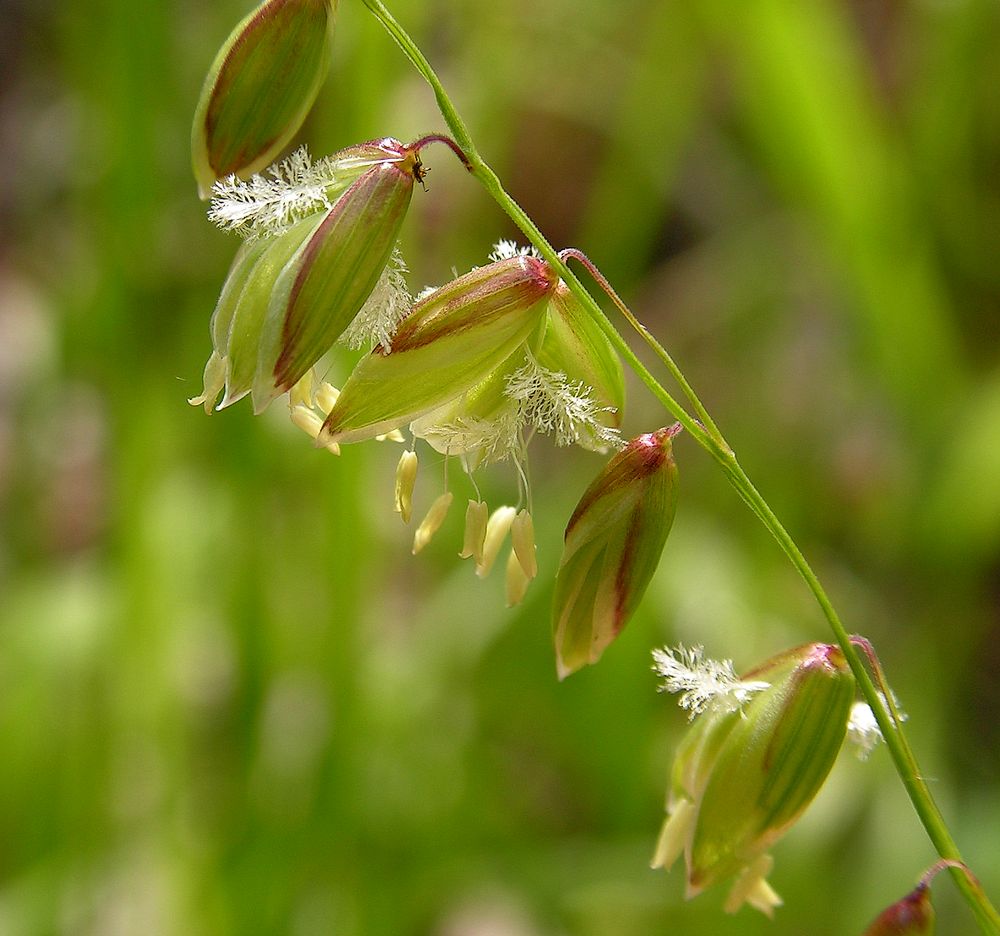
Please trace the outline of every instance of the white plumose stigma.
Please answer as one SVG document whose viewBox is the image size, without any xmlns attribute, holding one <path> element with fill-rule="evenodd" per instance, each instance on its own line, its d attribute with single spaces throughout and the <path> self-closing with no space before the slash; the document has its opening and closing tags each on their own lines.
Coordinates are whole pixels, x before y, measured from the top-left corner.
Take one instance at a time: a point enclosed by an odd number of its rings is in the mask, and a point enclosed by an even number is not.
<svg viewBox="0 0 1000 936">
<path fill-rule="evenodd" d="M 602 424 L 598 417 L 608 409 L 600 406 L 590 395 L 590 388 L 582 383 L 571 383 L 563 373 L 545 369 L 528 355 L 525 364 L 507 376 L 504 394 L 508 401 L 487 418 L 463 414 L 429 425 L 421 422 L 417 434 L 426 439 L 439 451 L 457 454 L 476 454 L 476 465 L 502 462 L 512 457 L 518 459 L 524 451 L 524 431 L 530 429 L 543 434 L 552 434 L 558 446 L 579 444 L 588 449 L 605 451 L 609 448 L 620 449 L 623 443 L 618 431 Z"/>
<path fill-rule="evenodd" d="M 532 257 L 540 260 L 540 255 L 536 248 L 532 246 L 519 246 L 514 241 L 503 239 L 496 243 L 493 249 L 489 255 L 488 259 L 495 262 L 518 257 Z"/>
<path fill-rule="evenodd" d="M 502 462 L 521 449 L 520 434 L 521 426 L 517 406 L 511 405 L 503 408 L 489 420 L 473 416 L 458 415 L 453 419 L 427 426 L 421 425 L 417 434 L 428 441 L 438 451 L 456 455 L 475 455 L 477 465 Z"/>
<path fill-rule="evenodd" d="M 661 690 L 680 695 L 678 701 L 679 706 L 689 711 L 691 719 L 704 711 L 731 712 L 740 710 L 754 694 L 768 688 L 770 684 L 763 681 L 741 681 L 735 673 L 731 660 L 717 661 L 705 658 L 702 645 L 689 648 L 679 647 L 653 651 L 654 671 L 664 678 Z"/>
<path fill-rule="evenodd" d="M 408 269 L 397 244 L 373 291 L 341 337 L 340 342 L 355 350 L 380 345 L 387 350 L 391 350 L 391 339 L 397 328 L 412 306 L 413 300 L 409 293 L 405 279 Z"/>
<path fill-rule="evenodd" d="M 871 709 L 864 701 L 857 701 L 852 707 L 847 726 L 847 737 L 855 746 L 857 756 L 862 760 L 866 760 L 871 752 L 884 738 Z"/>
<path fill-rule="evenodd" d="M 859 759 L 866 760 L 874 748 L 880 743 L 884 741 L 884 736 L 869 705 L 863 701 L 856 701 L 852 707 L 847 726 L 847 738 L 855 747 L 855 751 Z M 907 717 L 905 713 L 899 710 L 897 704 L 896 711 L 901 721 L 905 721 Z M 883 707 L 888 713 L 889 709 L 884 695 L 879 693 Z"/>
<path fill-rule="evenodd" d="M 550 370 L 541 366 L 529 355 L 526 363 L 508 377 L 506 395 L 518 403 L 520 420 L 523 425 L 531 426 L 541 433 L 554 434 L 557 446 L 576 444 L 602 449 L 622 447 L 622 440 L 617 430 L 604 426 L 598 417 L 609 409 L 599 405 L 590 394 L 592 390 L 582 382 L 571 383 L 563 373 Z"/>
<path fill-rule="evenodd" d="M 301 147 L 282 162 L 269 168 L 267 176 L 255 173 L 249 180 L 241 180 L 235 174 L 213 184 L 213 196 L 208 215 L 209 219 L 224 230 L 235 232 L 246 238 L 279 234 L 299 219 L 331 207 L 326 188 L 335 182 L 326 159 L 314 164 L 305 147 Z"/>
<path fill-rule="evenodd" d="M 249 240 L 264 236 L 278 236 L 298 220 L 332 207 L 332 200 L 369 164 L 374 165 L 376 161 L 355 156 L 323 158 L 314 163 L 305 147 L 300 147 L 283 161 L 270 167 L 266 175 L 256 174 L 246 181 L 233 175 L 216 182 L 212 187 L 213 196 L 208 214 L 210 220 L 224 230 L 234 232 Z"/>
</svg>

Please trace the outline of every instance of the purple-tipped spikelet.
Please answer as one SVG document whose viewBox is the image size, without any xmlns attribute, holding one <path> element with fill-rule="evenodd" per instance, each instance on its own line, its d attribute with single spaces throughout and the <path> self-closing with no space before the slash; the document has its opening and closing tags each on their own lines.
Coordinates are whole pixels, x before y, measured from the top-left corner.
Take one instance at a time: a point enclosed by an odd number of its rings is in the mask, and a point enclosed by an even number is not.
<svg viewBox="0 0 1000 936">
<path fill-rule="evenodd" d="M 618 636 L 638 605 L 655 570 L 674 517 L 677 498 L 677 470 L 672 453 L 672 439 L 679 429 L 678 425 L 636 437 L 610 461 L 585 492 L 567 524 L 563 553 L 555 586 L 553 625 L 558 674 L 561 679 L 587 664 L 596 662 L 610 643 Z"/>
<path fill-rule="evenodd" d="M 409 296 L 396 297 L 392 281 L 383 289 L 380 282 L 393 272 L 393 251 L 416 181 L 423 173 L 416 147 L 388 138 L 348 148 L 314 165 L 301 153 L 272 171 L 270 180 L 256 175 L 249 183 L 229 182 L 216 186 L 212 220 L 246 238 L 231 268 L 212 318 L 213 353 L 206 368 L 204 393 L 191 401 L 211 410 L 220 390 L 226 389 L 220 409 L 252 392 L 255 412 L 260 412 L 277 396 L 291 389 L 369 307 L 374 306 L 375 332 L 393 329 L 399 317 L 394 311 L 381 326 L 376 322 L 384 304 L 408 305 Z"/>
<path fill-rule="evenodd" d="M 930 886 L 922 881 L 914 890 L 886 909 L 874 920 L 864 932 L 863 936 L 932 936 L 934 930 L 935 916 L 930 897 Z"/>
<path fill-rule="evenodd" d="M 844 741 L 856 685 L 838 646 L 811 643 L 780 654 L 737 680 L 726 666 L 702 661 L 699 650 L 678 657 L 675 652 L 656 652 L 657 670 L 666 677 L 665 689 L 684 692 L 680 702 L 699 714 L 679 747 L 673 766 L 668 802 L 669 815 L 662 829 L 652 866 L 669 868 L 682 853 L 685 859 L 688 898 L 727 878 L 736 879 L 724 909 L 732 913 L 746 902 L 770 916 L 780 900 L 765 880 L 773 863 L 766 851 L 795 823 L 820 790 Z"/>
<path fill-rule="evenodd" d="M 545 262 L 530 256 L 517 256 L 479 267 L 428 295 L 414 306 L 393 335 L 390 348 L 379 346 L 360 362 L 349 377 L 319 436 L 322 443 L 363 441 L 399 427 L 469 391 L 522 345 L 543 319 L 544 301 L 558 281 Z"/>
<path fill-rule="evenodd" d="M 244 179 L 271 163 L 292 140 L 310 110 L 327 71 L 336 0 L 267 0 L 237 25 L 216 56 L 203 85 L 192 128 L 192 159 L 194 172 L 202 198 L 207 198 L 215 181 L 234 175 Z"/>
<path fill-rule="evenodd" d="M 261 364 L 274 362 L 270 372 L 261 371 L 259 393 L 264 406 L 266 394 L 277 395 L 291 388 L 346 330 L 373 291 L 390 258 L 409 205 L 415 179 L 422 175 L 418 156 L 395 141 L 384 141 L 387 150 L 398 148 L 391 157 L 364 172 L 338 200 L 300 252 L 298 263 L 285 269 L 274 284 L 269 325 L 263 335 Z"/>
</svg>

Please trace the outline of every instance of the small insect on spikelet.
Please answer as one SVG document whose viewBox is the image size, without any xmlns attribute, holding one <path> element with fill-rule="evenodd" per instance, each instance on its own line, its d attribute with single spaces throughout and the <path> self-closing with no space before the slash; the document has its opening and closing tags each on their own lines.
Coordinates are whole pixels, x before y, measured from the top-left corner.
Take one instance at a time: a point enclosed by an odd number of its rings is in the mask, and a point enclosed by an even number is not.
<svg viewBox="0 0 1000 936">
<path fill-rule="evenodd" d="M 352 345 L 389 338 L 410 304 L 396 241 L 416 181 L 423 173 L 418 151 L 430 138 L 406 146 L 388 138 L 351 147 L 315 164 L 301 151 L 264 177 L 256 176 L 245 182 L 233 178 L 218 184 L 210 215 L 221 225 L 244 237 L 210 322 L 213 350 L 206 368 L 204 392 L 191 401 L 210 410 L 223 389 L 222 409 L 251 393 L 256 413 L 262 411 L 273 398 L 291 389 L 341 337 Z"/>
</svg>

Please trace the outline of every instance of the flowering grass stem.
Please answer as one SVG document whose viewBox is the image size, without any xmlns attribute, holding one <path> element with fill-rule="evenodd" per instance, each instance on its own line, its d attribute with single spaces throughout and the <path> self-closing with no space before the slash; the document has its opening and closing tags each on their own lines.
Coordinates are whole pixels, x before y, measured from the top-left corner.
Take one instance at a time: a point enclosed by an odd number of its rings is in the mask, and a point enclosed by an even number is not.
<svg viewBox="0 0 1000 936">
<path fill-rule="evenodd" d="M 622 315 L 662 361 L 689 401 L 702 424 L 719 443 L 725 446 L 725 441 L 711 416 L 669 353 L 655 337 L 633 314 L 607 279 L 590 259 L 581 251 L 575 248 L 568 248 L 559 252 L 560 259 L 567 261 L 572 258 L 583 265 L 590 275 L 611 300 Z"/>
<path fill-rule="evenodd" d="M 829 624 L 855 678 L 861 695 L 872 709 L 896 769 L 919 818 L 941 859 L 951 868 L 956 883 L 977 920 L 981 931 L 989 936 L 1000 936 L 1000 914 L 980 888 L 976 887 L 962 870 L 966 864 L 920 771 L 902 726 L 886 709 L 882 696 L 819 580 L 794 540 L 745 472 L 709 414 L 665 348 L 634 317 L 593 264 L 577 251 L 556 252 L 529 216 L 505 190 L 498 176 L 481 157 L 466 125 L 427 59 L 380 0 L 362 0 L 433 90 L 440 111 L 457 144 L 468 159 L 467 167 L 583 304 L 623 358 L 659 402 L 716 461 L 743 500 L 773 536 L 813 594 Z M 669 370 L 697 414 L 693 415 L 650 374 L 565 261 L 572 258 L 580 261 Z"/>
</svg>

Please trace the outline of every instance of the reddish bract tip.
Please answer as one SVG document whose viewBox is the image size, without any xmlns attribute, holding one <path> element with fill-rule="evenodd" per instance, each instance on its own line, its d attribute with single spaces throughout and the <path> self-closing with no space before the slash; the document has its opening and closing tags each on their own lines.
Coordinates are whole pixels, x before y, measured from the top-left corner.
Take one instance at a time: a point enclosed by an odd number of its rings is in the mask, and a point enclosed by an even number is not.
<svg viewBox="0 0 1000 936">
<path fill-rule="evenodd" d="M 865 931 L 864 936 L 928 936 L 933 932 L 934 912 L 930 900 L 929 886 L 920 883 L 914 890 L 882 912 Z"/>
<path fill-rule="evenodd" d="M 810 667 L 814 666 L 840 672 L 847 668 L 845 658 L 842 651 L 837 645 L 829 644 L 814 644 L 811 652 L 803 661 L 803 666 Z"/>
<path fill-rule="evenodd" d="M 638 436 L 629 442 L 625 451 L 630 451 L 638 457 L 637 468 L 651 472 L 657 470 L 671 455 L 671 441 L 681 428 L 679 423 L 673 426 L 665 427 L 655 431 Z"/>
</svg>

